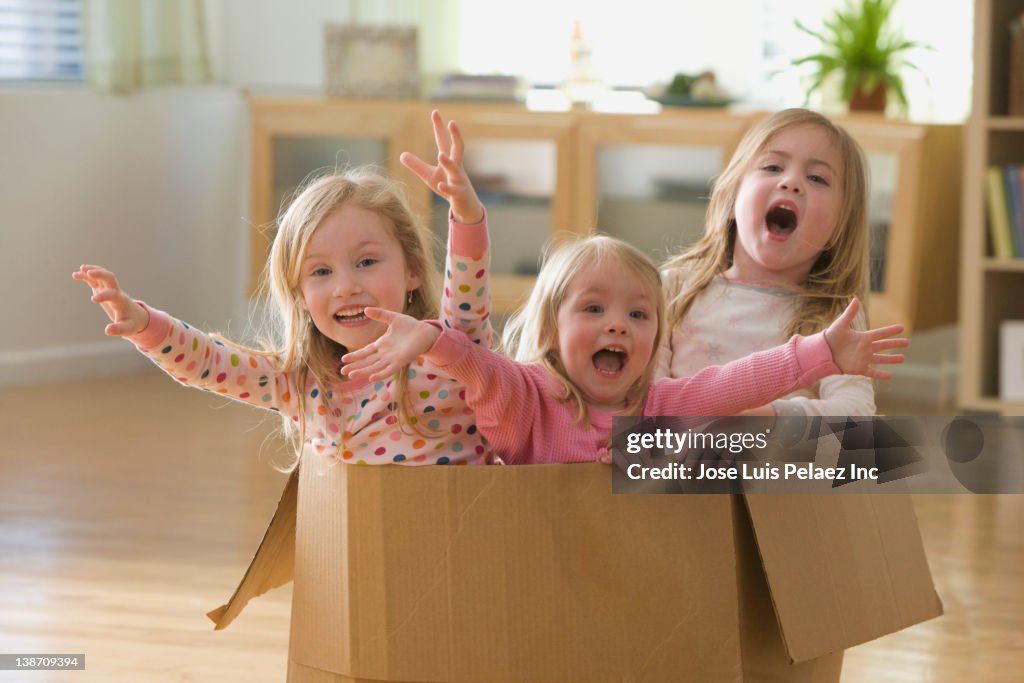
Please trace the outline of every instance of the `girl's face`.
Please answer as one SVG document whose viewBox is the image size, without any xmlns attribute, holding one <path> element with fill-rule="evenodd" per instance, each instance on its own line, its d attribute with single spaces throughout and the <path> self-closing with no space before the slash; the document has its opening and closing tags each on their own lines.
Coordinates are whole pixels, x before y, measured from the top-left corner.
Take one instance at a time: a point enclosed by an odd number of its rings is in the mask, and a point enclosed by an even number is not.
<svg viewBox="0 0 1024 683">
<path fill-rule="evenodd" d="M 656 298 L 633 273 L 620 263 L 610 261 L 585 267 L 571 281 L 557 313 L 557 350 L 568 377 L 580 390 L 588 404 L 603 410 L 618 410 L 622 408 L 630 388 L 643 373 L 652 356 L 658 326 Z"/>
<path fill-rule="evenodd" d="M 811 268 L 832 237 L 841 210 L 843 182 L 841 158 L 826 131 L 817 125 L 807 124 L 783 130 L 770 140 L 741 179 L 734 209 L 737 229 L 733 263 L 726 276 L 741 281 L 799 285 L 804 282 Z"/>
<path fill-rule="evenodd" d="M 316 229 L 307 244 L 301 266 L 300 287 L 304 304 L 318 331 L 352 352 L 374 341 L 385 332 L 386 324 L 366 318 L 363 312 L 368 305 L 399 312 L 404 309 L 407 293 L 420 285 L 420 277 L 410 272 L 403 250 L 393 234 L 393 227 L 386 218 L 372 211 L 354 205 L 344 205 L 328 215 Z"/>
</svg>

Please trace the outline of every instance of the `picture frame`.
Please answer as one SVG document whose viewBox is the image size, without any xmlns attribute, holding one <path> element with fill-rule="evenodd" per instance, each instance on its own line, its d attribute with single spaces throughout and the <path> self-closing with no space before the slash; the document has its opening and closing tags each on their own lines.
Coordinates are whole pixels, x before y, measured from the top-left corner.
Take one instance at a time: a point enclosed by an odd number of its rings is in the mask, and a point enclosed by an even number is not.
<svg viewBox="0 0 1024 683">
<path fill-rule="evenodd" d="M 1024 403 L 1024 320 L 1004 320 L 1000 326 L 1000 366 L 999 391 L 1001 400 L 1009 402 Z"/>
<path fill-rule="evenodd" d="M 326 92 L 329 97 L 404 99 L 417 99 L 420 94 L 417 29 L 413 26 L 338 24 L 327 24 L 325 28 L 326 66 Z"/>
</svg>

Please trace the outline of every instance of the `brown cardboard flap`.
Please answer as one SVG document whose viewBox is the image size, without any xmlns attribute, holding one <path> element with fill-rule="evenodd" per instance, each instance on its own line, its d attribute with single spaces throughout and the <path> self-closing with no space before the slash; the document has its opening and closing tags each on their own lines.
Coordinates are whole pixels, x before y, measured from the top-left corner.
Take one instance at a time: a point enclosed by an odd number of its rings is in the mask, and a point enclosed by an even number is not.
<svg viewBox="0 0 1024 683">
<path fill-rule="evenodd" d="M 910 497 L 902 494 L 834 495 L 747 495 L 745 499 L 786 649 L 793 662 L 805 661 L 877 638 L 942 614 L 942 605 L 935 591 Z"/>
<path fill-rule="evenodd" d="M 612 496 L 609 467 L 600 464 L 503 467 L 364 467 L 334 464 L 310 457 L 301 467 L 290 658 L 298 671 L 305 667 L 359 679 L 398 681 L 498 682 L 740 681 L 736 560 L 732 531 L 735 514 L 728 496 Z"/>
<path fill-rule="evenodd" d="M 272 520 L 242 580 L 227 603 L 206 614 L 215 624 L 215 630 L 226 628 L 237 616 L 251 599 L 287 583 L 293 579 L 295 559 L 295 537 L 298 479 L 297 468 L 290 475 Z"/>
</svg>

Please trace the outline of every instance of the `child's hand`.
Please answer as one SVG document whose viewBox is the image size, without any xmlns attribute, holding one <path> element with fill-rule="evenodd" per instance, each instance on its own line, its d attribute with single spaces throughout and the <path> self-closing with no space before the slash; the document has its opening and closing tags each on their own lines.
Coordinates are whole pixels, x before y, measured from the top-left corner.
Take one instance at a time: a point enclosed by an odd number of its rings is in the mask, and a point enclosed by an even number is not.
<svg viewBox="0 0 1024 683">
<path fill-rule="evenodd" d="M 429 349 L 440 335 L 440 330 L 429 324 L 404 314 L 375 307 L 368 307 L 364 311 L 368 318 L 389 324 L 388 330 L 374 342 L 358 350 L 346 354 L 341 358 L 343 365 L 340 373 L 353 379 L 365 377 L 370 381 L 382 380 L 395 374 Z"/>
<path fill-rule="evenodd" d="M 475 191 L 463 166 L 464 141 L 454 120 L 449 122 L 446 129 L 443 120 L 438 111 L 434 110 L 430 113 L 438 152 L 438 166 L 432 166 L 413 154 L 405 152 L 400 155 L 400 162 L 416 175 L 436 193 L 448 201 L 456 220 L 465 224 L 474 224 L 480 222 L 484 215 L 484 208 Z"/>
<path fill-rule="evenodd" d="M 898 364 L 903 362 L 905 358 L 903 354 L 884 354 L 879 352 L 891 349 L 907 347 L 910 342 L 905 338 L 889 338 L 904 331 L 903 325 L 894 325 L 862 332 L 852 329 L 851 325 L 860 307 L 859 300 L 854 298 L 844 312 L 828 328 L 825 332 L 826 339 L 832 351 L 835 364 L 846 374 L 857 374 L 879 379 L 891 379 L 891 372 L 877 370 L 871 366 L 879 364 Z"/>
<path fill-rule="evenodd" d="M 112 322 L 106 326 L 105 333 L 110 336 L 130 336 L 143 331 L 149 323 L 149 314 L 145 309 L 125 293 L 119 286 L 115 275 L 110 271 L 102 267 L 93 265 L 82 265 L 79 270 L 72 274 L 73 279 L 83 281 L 91 287 L 93 294 L 91 301 L 100 304 Z"/>
</svg>

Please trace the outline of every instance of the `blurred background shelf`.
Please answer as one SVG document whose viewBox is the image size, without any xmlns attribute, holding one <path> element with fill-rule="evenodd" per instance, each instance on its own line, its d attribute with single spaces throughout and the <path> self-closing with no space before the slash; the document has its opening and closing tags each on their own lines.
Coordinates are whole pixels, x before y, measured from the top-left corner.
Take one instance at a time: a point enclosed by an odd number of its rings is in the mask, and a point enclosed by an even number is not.
<svg viewBox="0 0 1024 683">
<path fill-rule="evenodd" d="M 458 122 L 468 142 L 465 166 L 486 199 L 492 239 L 495 311 L 506 314 L 527 294 L 544 244 L 558 231 L 586 234 L 595 230 L 620 237 L 647 251 L 657 262 L 701 237 L 712 179 L 723 169 L 745 131 L 763 114 L 741 114 L 713 108 L 667 108 L 656 114 L 614 114 L 589 111 L 537 112 L 513 103 L 445 102 L 441 114 Z M 864 146 L 871 169 L 872 293 L 869 306 L 872 325 L 898 322 L 918 331 L 956 321 L 957 251 L 960 215 L 961 126 L 915 124 L 866 114 L 836 118 Z M 248 101 L 252 132 L 251 217 L 254 228 L 250 271 L 253 288 L 265 261 L 274 219 L 290 193 L 313 171 L 372 163 L 406 183 L 413 206 L 442 239 L 446 233 L 446 210 L 398 161 L 399 153 L 409 150 L 428 160 L 436 155 L 428 114 L 436 102 L 251 97 Z"/>
</svg>

